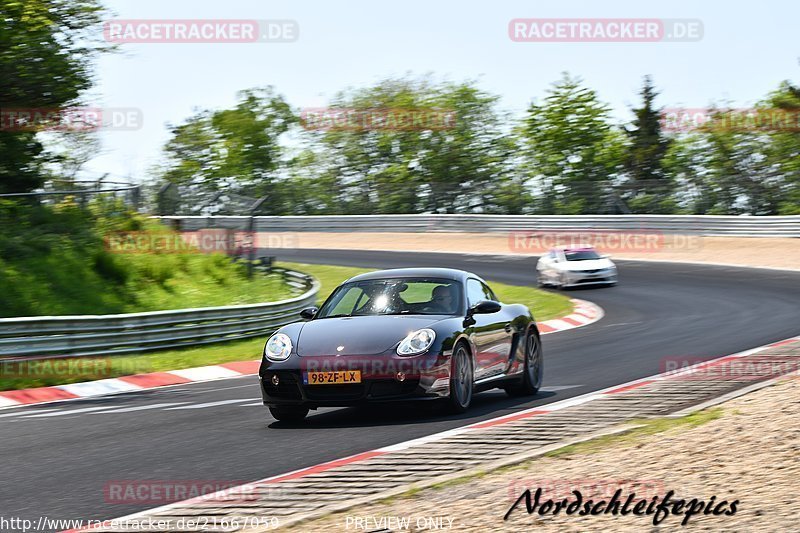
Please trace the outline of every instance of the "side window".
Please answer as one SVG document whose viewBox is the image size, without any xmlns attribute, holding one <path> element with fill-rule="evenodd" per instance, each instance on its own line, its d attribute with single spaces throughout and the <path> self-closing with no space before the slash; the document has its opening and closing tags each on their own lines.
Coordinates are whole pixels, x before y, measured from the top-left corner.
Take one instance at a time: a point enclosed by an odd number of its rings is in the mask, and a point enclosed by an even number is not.
<svg viewBox="0 0 800 533">
<path fill-rule="evenodd" d="M 490 288 L 486 285 L 481 283 L 482 288 L 484 296 L 484 299 L 494 301 L 498 301 L 498 300 Z"/>
<path fill-rule="evenodd" d="M 482 284 L 478 280 L 472 279 L 468 279 L 467 284 L 467 292 L 468 306 L 472 306 L 481 301 L 486 299 L 483 288 Z"/>
</svg>

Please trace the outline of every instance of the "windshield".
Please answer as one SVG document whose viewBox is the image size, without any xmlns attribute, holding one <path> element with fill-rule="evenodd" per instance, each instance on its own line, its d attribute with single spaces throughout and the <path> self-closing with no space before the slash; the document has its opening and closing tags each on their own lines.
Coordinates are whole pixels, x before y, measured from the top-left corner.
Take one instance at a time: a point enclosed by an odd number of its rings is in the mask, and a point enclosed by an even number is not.
<svg viewBox="0 0 800 533">
<path fill-rule="evenodd" d="M 603 258 L 594 250 L 566 250 L 564 253 L 567 261 L 595 260 Z"/>
<path fill-rule="evenodd" d="M 343 284 L 329 297 L 318 313 L 316 318 L 327 318 L 349 316 L 418 314 L 427 315 L 435 315 L 439 314 L 454 315 L 459 314 L 462 307 L 462 296 L 461 284 L 455 280 L 422 278 L 398 278 L 359 281 Z"/>
</svg>

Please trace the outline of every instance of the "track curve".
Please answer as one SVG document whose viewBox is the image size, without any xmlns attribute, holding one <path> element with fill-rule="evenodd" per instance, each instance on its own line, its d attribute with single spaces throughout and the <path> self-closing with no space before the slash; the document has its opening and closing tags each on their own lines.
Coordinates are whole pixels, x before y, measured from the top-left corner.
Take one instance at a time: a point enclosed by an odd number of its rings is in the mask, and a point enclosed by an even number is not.
<svg viewBox="0 0 800 533">
<path fill-rule="evenodd" d="M 406 407 L 371 409 L 322 409 L 310 415 L 308 425 L 286 427 L 269 419 L 266 409 L 241 402 L 260 399 L 253 378 L 228 379 L 79 401 L 47 413 L 52 405 L 14 411 L 0 411 L 3 445 L 0 451 L 0 475 L 5 480 L 0 491 L 5 516 L 107 519 L 157 506 L 160 502 L 121 503 L 109 500 L 106 488 L 116 480 L 193 480 L 244 481 L 262 478 L 596 390 L 660 372 L 664 358 L 721 356 L 800 334 L 800 272 L 619 260 L 620 283 L 617 287 L 572 291 L 568 294 L 602 305 L 606 317 L 594 324 L 544 337 L 546 373 L 543 393 L 531 400 L 507 398 L 501 391 L 477 394 L 474 407 L 465 415 L 453 416 L 413 412 Z M 446 266 L 470 270 L 490 280 L 526 286 L 533 282 L 535 258 L 522 257 L 337 250 L 296 250 L 279 253 L 278 260 L 371 267 Z"/>
</svg>

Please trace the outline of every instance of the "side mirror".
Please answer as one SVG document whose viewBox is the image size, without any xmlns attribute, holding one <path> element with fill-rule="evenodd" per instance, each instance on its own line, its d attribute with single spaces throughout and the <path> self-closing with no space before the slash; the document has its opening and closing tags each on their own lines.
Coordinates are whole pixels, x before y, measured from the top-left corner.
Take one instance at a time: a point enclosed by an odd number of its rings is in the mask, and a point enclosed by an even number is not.
<svg viewBox="0 0 800 533">
<path fill-rule="evenodd" d="M 503 308 L 499 302 L 487 300 L 483 300 L 472 306 L 469 310 L 469 315 L 480 314 L 490 314 L 498 312 Z"/>
<path fill-rule="evenodd" d="M 313 318 L 318 311 L 318 307 L 310 307 L 304 309 L 300 312 L 300 316 L 304 319 L 305 319 L 309 320 Z"/>
</svg>

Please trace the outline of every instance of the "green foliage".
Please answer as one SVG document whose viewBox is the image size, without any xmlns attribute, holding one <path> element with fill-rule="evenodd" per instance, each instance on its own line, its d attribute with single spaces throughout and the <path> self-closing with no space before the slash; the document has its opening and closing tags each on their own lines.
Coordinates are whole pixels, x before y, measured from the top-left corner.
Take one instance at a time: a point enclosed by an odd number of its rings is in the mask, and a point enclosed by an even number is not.
<svg viewBox="0 0 800 533">
<path fill-rule="evenodd" d="M 172 127 L 172 136 L 165 148 L 168 161 L 162 177 L 170 183 L 195 185 L 207 191 L 239 190 L 246 189 L 248 195 L 255 197 L 270 196 L 270 201 L 263 203 L 263 214 L 283 214 L 281 208 L 291 200 L 276 181 L 276 172 L 281 166 L 282 147 L 279 139 L 297 119 L 283 98 L 268 87 L 243 91 L 239 95 L 239 103 L 232 109 L 211 112 L 207 110 L 197 113 L 183 124 Z"/>
<path fill-rule="evenodd" d="M 670 176 L 664 172 L 663 160 L 672 141 L 662 134 L 661 121 L 661 110 L 655 107 L 655 98 L 657 94 L 651 78 L 646 76 L 640 95 L 642 99 L 641 107 L 633 109 L 635 118 L 626 131 L 629 144 L 625 156 L 625 166 L 628 173 L 622 198 L 632 213 L 673 213 L 676 207 L 675 200 L 671 197 L 674 192 L 675 185 Z"/>
<path fill-rule="evenodd" d="M 775 201 L 778 213 L 784 215 L 795 215 L 800 213 L 800 127 L 800 87 L 794 85 L 788 81 L 784 81 L 779 88 L 768 96 L 764 104 L 768 108 L 779 112 L 793 124 L 793 128 L 774 132 L 770 136 L 770 142 L 765 152 L 767 158 L 766 163 L 771 169 L 777 169 L 777 175 L 774 180 L 775 192 Z"/>
<path fill-rule="evenodd" d="M 304 131 L 295 125 L 304 121 L 271 89 L 244 91 L 234 109 L 200 112 L 175 129 L 165 149 L 169 162 L 159 179 L 205 191 L 207 200 L 218 190 L 254 198 L 268 195 L 258 214 L 291 215 L 422 213 L 573 214 L 612 213 L 800 214 L 800 133 L 794 130 L 754 130 L 720 127 L 734 111 L 720 107 L 711 126 L 680 133 L 664 133 L 656 100 L 658 93 L 650 77 L 645 78 L 631 122 L 622 128 L 612 122 L 609 107 L 579 79 L 564 73 L 541 102 L 533 102 L 520 122 L 498 109 L 499 97 L 481 90 L 474 82 L 437 82 L 428 77 L 389 78 L 367 87 L 344 90 L 333 98 L 328 108 L 360 113 L 407 110 L 425 113 L 452 113 L 453 121 L 443 128 L 354 127 Z M 800 90 L 787 81 L 757 106 L 765 110 L 800 114 Z M 280 148 L 285 134 L 300 142 L 290 150 Z M 241 214 L 243 208 L 231 207 L 227 212 Z"/>
<path fill-rule="evenodd" d="M 623 162 L 623 138 L 610 124 L 610 111 L 607 105 L 600 102 L 595 92 L 581 85 L 581 81 L 564 73 L 561 79 L 555 83 L 543 103 L 530 105 L 521 133 L 525 147 L 530 172 L 539 178 L 542 188 L 541 211 L 562 214 L 603 213 L 608 202 L 608 185 L 612 177 L 620 172 Z"/>
<path fill-rule="evenodd" d="M 113 253 L 106 248 L 103 238 L 117 231 L 155 231 L 163 234 L 165 228 L 157 226 L 138 215 L 125 211 L 118 201 L 108 198 L 99 198 L 89 204 L 87 209 L 81 208 L 68 199 L 51 207 L 6 200 L 0 201 L 0 317 L 18 316 L 84 314 L 100 314 L 252 303 L 282 299 L 290 294 L 278 276 L 258 276 L 248 280 L 245 265 L 232 263 L 227 256 L 192 253 L 157 253 L 127 254 Z"/>
<path fill-rule="evenodd" d="M 321 174 L 337 187 L 338 197 L 334 203 L 347 212 L 367 214 L 372 213 L 459 212 L 477 209 L 494 210 L 493 184 L 502 182 L 512 150 L 501 134 L 501 114 L 495 109 L 499 97 L 482 92 L 472 83 L 432 83 L 426 79 L 400 78 L 385 80 L 371 87 L 341 92 L 332 102 L 331 108 L 368 112 L 372 110 L 387 110 L 387 115 L 404 110 L 411 110 L 426 117 L 449 115 L 452 119 L 441 127 L 429 128 L 368 128 L 349 130 L 334 129 L 323 133 L 312 133 L 317 156 L 313 161 L 323 161 L 327 164 Z"/>
<path fill-rule="evenodd" d="M 97 53 L 108 48 L 103 44 L 100 28 L 103 12 L 97 0 L 0 0 L 0 73 L 0 109 L 60 109 L 77 103 L 82 92 L 90 87 L 92 80 L 92 63 Z M 26 192 L 40 186 L 46 177 L 42 168 L 44 147 L 34 132 L 0 131 L 0 192 Z"/>
</svg>

